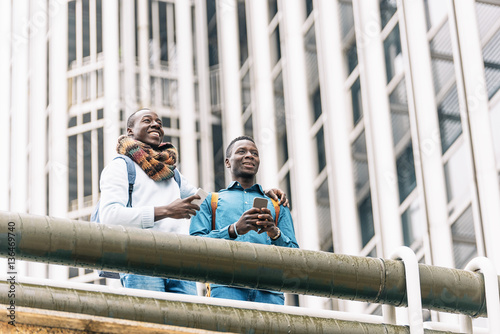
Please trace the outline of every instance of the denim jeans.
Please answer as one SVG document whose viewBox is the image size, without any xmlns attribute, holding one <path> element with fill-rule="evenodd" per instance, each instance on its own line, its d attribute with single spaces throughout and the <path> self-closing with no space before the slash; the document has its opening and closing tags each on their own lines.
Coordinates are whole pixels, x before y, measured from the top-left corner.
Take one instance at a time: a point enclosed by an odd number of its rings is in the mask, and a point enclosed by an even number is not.
<svg viewBox="0 0 500 334">
<path fill-rule="evenodd" d="M 193 295 L 197 295 L 196 283 L 194 282 L 160 278 L 161 277 L 154 277 L 130 274 L 120 274 L 120 279 L 123 286 L 127 288 L 141 289 L 145 290 L 167 292 L 186 294 Z"/>
<path fill-rule="evenodd" d="M 237 300 L 257 302 L 273 304 L 280 305 L 284 305 L 284 297 L 283 293 L 241 288 L 231 287 L 216 285 L 211 284 L 211 297 L 218 298 L 224 298 L 228 299 Z"/>
</svg>

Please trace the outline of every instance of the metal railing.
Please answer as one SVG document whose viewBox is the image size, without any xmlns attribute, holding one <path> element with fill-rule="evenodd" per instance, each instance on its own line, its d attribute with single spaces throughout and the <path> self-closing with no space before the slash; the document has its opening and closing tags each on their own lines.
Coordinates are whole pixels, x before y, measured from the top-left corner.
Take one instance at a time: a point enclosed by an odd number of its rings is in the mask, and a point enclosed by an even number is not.
<svg viewBox="0 0 500 334">
<path fill-rule="evenodd" d="M 16 259 L 95 269 L 99 269 L 230 285 L 360 301 L 397 306 L 407 306 L 407 287 L 404 263 L 398 260 L 369 258 L 222 240 L 165 233 L 108 225 L 31 215 L 0 212 L 0 257 L 8 257 L 8 233 L 14 233 Z M 473 317 L 486 316 L 486 301 L 483 273 L 418 264 L 422 308 L 461 314 Z M 29 295 L 41 295 L 44 288 L 29 284 L 20 286 L 26 291 L 26 303 L 35 301 Z M 13 232 L 9 232 L 8 226 L 15 226 Z M 3 303 L 4 293 L 0 294 L 0 303 Z M 4 283 L 0 282 L 0 290 L 4 290 Z M 51 294 L 60 294 L 55 289 Z M 494 278 L 498 285 L 498 275 Z M 78 298 L 79 303 L 86 298 Z"/>
</svg>

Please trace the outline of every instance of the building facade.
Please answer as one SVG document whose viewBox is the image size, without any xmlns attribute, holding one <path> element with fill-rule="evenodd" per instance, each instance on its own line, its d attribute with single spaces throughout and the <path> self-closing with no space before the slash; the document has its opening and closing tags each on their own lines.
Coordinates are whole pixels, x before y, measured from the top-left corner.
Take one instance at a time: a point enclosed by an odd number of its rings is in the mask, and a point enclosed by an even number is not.
<svg viewBox="0 0 500 334">
<path fill-rule="evenodd" d="M 99 197 L 99 174 L 114 156 L 117 136 L 125 132 L 127 116 L 140 107 L 152 107 L 162 118 L 166 140 L 179 147 L 179 167 L 192 183 L 212 192 L 225 187 L 228 179 L 223 163 L 225 148 L 232 138 L 244 134 L 254 136 L 262 159 L 258 181 L 266 187 L 278 186 L 288 192 L 297 236 L 301 248 L 354 255 L 388 258 L 398 246 L 406 245 L 415 252 L 422 263 L 462 269 L 473 256 L 488 256 L 500 270 L 500 244 L 495 239 L 500 233 L 500 91 L 500 0 L 71 0 L 18 0 L 1 2 L 0 98 L 5 106 L 0 113 L 0 133 L 7 148 L 6 159 L 0 166 L 0 210 L 87 220 Z M 90 270 L 25 263 L 21 274 L 86 282 L 105 283 Z M 289 296 L 289 304 L 378 313 L 380 306 Z"/>
</svg>

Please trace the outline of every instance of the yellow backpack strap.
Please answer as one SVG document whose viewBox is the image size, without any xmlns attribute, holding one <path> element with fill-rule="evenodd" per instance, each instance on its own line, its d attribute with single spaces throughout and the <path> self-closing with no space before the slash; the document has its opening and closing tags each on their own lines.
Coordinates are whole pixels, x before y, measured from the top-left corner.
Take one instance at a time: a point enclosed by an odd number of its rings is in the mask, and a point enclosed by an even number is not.
<svg viewBox="0 0 500 334">
<path fill-rule="evenodd" d="M 271 199 L 272 202 L 275 209 L 275 225 L 278 226 L 278 220 L 280 212 L 280 209 L 279 202 L 273 199 Z"/>
<path fill-rule="evenodd" d="M 216 212 L 216 211 L 218 204 L 218 193 L 214 192 L 216 193 L 212 193 L 211 201 L 212 215 L 212 230 L 215 230 Z M 211 297 L 211 287 L 209 283 L 207 283 L 205 284 L 206 288 L 206 297 Z"/>
<path fill-rule="evenodd" d="M 212 193 L 211 201 L 212 215 L 212 230 L 215 230 L 216 212 L 217 207 L 218 203 L 218 193 L 214 192 L 215 193 Z"/>
</svg>

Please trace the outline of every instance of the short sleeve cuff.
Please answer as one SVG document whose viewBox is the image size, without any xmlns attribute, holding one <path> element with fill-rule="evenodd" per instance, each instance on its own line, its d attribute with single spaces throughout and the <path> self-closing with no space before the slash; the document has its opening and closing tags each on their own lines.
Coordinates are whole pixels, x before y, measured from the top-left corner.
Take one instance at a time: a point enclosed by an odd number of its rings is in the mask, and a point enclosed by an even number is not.
<svg viewBox="0 0 500 334">
<path fill-rule="evenodd" d="M 142 228 L 145 229 L 151 228 L 154 227 L 154 207 L 143 207 L 142 210 Z"/>
</svg>

